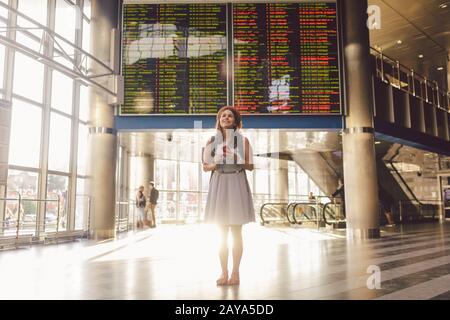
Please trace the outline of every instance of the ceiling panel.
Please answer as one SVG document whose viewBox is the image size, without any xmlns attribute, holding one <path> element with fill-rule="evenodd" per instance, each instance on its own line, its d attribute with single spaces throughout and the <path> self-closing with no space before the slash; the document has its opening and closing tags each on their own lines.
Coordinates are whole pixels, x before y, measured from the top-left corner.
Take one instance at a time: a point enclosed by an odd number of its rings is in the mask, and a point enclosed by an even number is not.
<svg viewBox="0 0 450 320">
<path fill-rule="evenodd" d="M 385 54 L 429 78 L 439 82 L 441 85 L 445 85 L 447 76 L 445 70 L 437 71 L 438 67 L 446 67 L 448 57 L 450 50 L 450 1 L 445 9 L 438 6 L 446 1 L 440 0 L 417 0 L 413 1 L 395 0 L 369 0 L 369 4 L 379 6 L 381 10 L 381 29 L 377 30 L 371 30 L 370 34 L 372 46 L 381 48 Z M 399 39 L 403 42 L 400 44 L 396 43 Z M 420 54 L 424 55 L 424 58 L 419 58 Z"/>
</svg>

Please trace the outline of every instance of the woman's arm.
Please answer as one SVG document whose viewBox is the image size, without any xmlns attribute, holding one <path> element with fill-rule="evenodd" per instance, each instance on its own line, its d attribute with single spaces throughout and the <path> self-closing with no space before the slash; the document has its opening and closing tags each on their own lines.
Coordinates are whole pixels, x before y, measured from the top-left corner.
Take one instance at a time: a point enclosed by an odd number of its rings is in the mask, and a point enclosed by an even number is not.
<svg viewBox="0 0 450 320">
<path fill-rule="evenodd" d="M 204 163 L 203 166 L 203 170 L 204 172 L 208 172 L 216 170 L 216 164 L 208 164 Z"/>
<path fill-rule="evenodd" d="M 202 159 L 203 169 L 204 172 L 208 172 L 216 170 L 216 164 L 214 164 L 214 162 L 211 156 L 212 146 L 212 138 L 210 138 L 207 143 L 206 146 L 203 151 L 203 155 Z"/>
</svg>

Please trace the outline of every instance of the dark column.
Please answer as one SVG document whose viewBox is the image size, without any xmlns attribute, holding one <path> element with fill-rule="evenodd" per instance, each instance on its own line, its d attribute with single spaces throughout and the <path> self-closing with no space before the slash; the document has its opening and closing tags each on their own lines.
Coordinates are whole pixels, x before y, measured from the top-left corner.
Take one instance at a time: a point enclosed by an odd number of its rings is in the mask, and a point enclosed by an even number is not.
<svg viewBox="0 0 450 320">
<path fill-rule="evenodd" d="M 339 2 L 342 6 L 342 14 L 344 46 L 346 100 L 347 113 L 346 120 L 346 126 L 343 137 L 344 171 L 344 178 L 346 202 L 347 232 L 347 239 L 365 239 L 376 238 L 380 236 L 378 212 L 378 191 L 373 122 L 373 99 L 371 79 L 369 37 L 369 31 L 366 25 L 367 19 L 367 0 L 346 0 Z"/>
</svg>

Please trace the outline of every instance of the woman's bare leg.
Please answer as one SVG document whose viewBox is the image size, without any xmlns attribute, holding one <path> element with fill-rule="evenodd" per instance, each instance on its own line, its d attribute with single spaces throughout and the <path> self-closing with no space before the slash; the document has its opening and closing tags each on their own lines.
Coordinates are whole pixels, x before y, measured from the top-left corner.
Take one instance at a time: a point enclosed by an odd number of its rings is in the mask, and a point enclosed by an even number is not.
<svg viewBox="0 0 450 320">
<path fill-rule="evenodd" d="M 229 280 L 228 284 L 233 285 L 239 284 L 240 280 L 239 273 L 240 264 L 243 252 L 242 230 L 242 226 L 231 226 L 231 229 L 233 241 L 233 250 L 232 248 L 233 256 L 233 267 L 231 276 Z"/>
<path fill-rule="evenodd" d="M 228 226 L 221 226 L 219 227 L 220 233 L 220 244 L 219 255 L 222 273 L 218 280 L 216 281 L 217 285 L 226 285 L 228 280 Z"/>
</svg>

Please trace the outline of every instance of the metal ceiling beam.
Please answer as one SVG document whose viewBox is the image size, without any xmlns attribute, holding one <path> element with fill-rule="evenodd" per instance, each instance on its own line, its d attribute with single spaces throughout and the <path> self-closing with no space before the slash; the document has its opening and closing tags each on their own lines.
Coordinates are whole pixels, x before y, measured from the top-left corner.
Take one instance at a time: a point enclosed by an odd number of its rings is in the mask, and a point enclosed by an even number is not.
<svg viewBox="0 0 450 320">
<path fill-rule="evenodd" d="M 16 41 L 4 36 L 0 35 L 0 43 L 14 50 L 22 53 L 45 64 L 51 68 L 59 71 L 67 76 L 77 80 L 81 80 L 84 84 L 93 86 L 116 98 L 117 98 L 117 88 L 111 89 L 99 83 L 93 79 L 108 77 L 116 77 L 114 70 L 81 48 L 68 41 L 50 29 L 16 10 L 6 4 L 0 2 L 0 6 L 14 14 L 26 20 L 35 26 L 23 28 L 19 26 L 8 26 L 4 29 L 6 33 L 11 30 L 18 30 L 39 29 L 43 31 L 40 41 L 41 44 L 51 39 L 59 49 L 57 51 L 61 52 L 64 59 L 72 65 L 74 70 L 54 60 L 54 58 L 46 55 L 21 44 Z M 95 64 L 105 71 L 100 74 L 89 74 L 89 68 L 81 68 L 81 62 L 78 66 L 76 61 L 69 56 L 62 47 L 62 43 L 69 46 L 74 49 L 75 55 L 79 55 L 81 61 L 87 63 L 88 58 L 92 64 Z"/>
<path fill-rule="evenodd" d="M 19 43 L 6 37 L 0 35 L 0 43 L 14 50 L 22 53 L 49 66 L 51 68 L 59 71 L 67 76 L 72 78 L 76 80 L 81 80 L 87 84 L 87 85 L 91 85 L 115 97 L 117 96 L 117 93 L 102 85 L 98 83 L 81 73 L 67 67 L 55 61 L 50 57 L 48 57 Z M 115 76 L 112 73 L 107 76 Z"/>
</svg>

